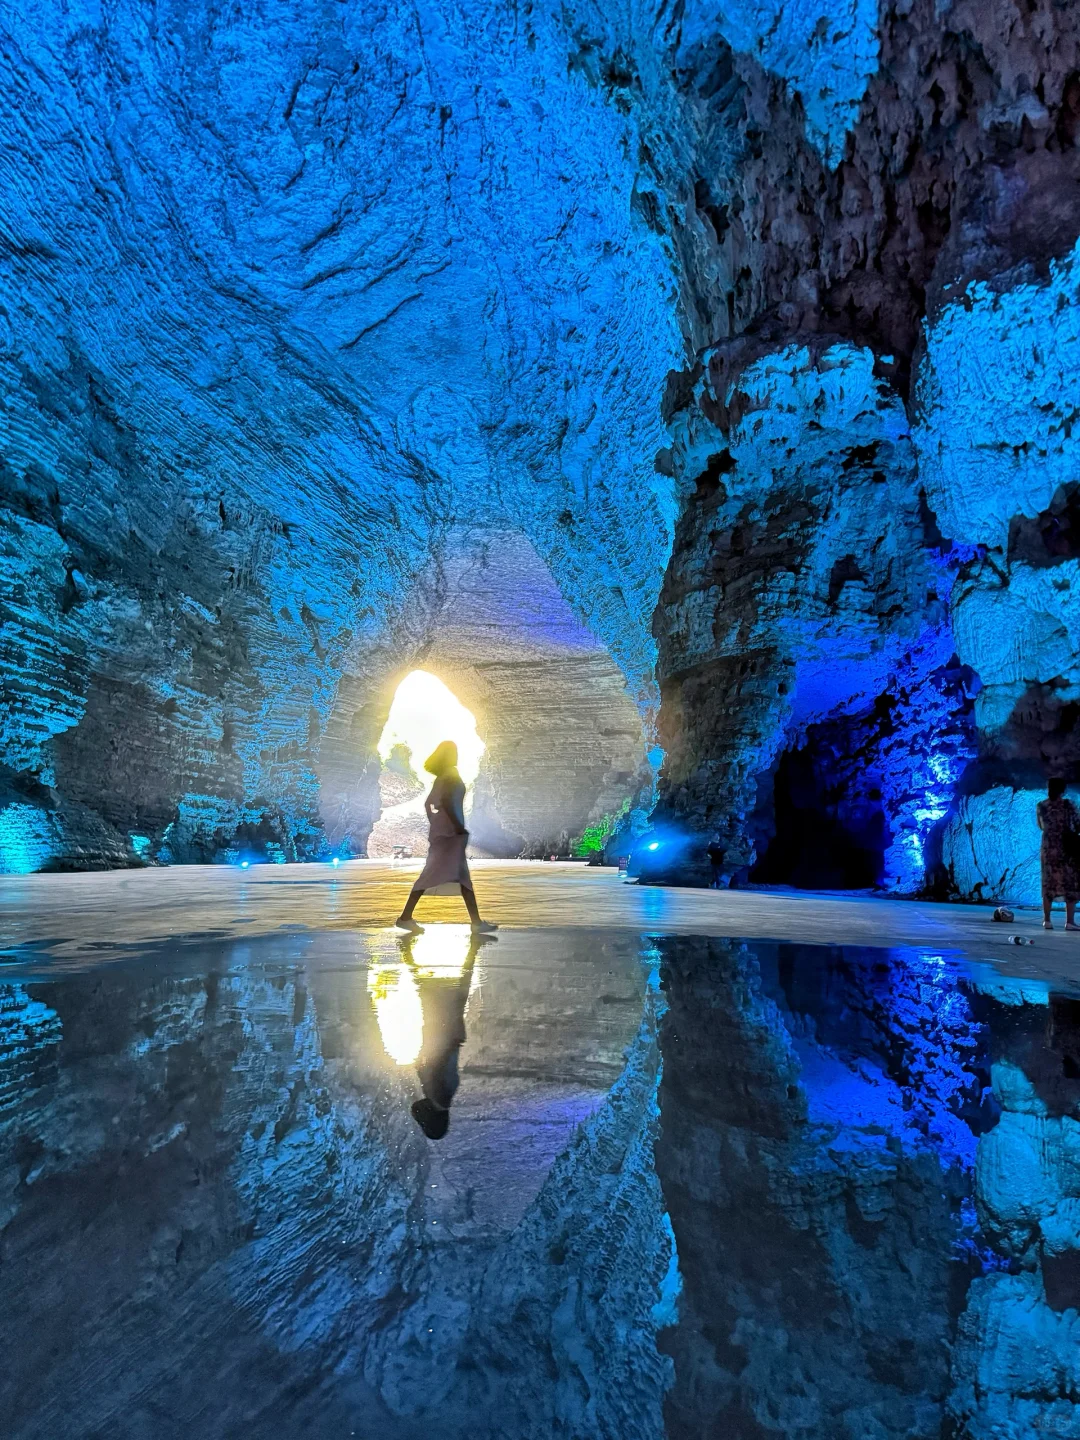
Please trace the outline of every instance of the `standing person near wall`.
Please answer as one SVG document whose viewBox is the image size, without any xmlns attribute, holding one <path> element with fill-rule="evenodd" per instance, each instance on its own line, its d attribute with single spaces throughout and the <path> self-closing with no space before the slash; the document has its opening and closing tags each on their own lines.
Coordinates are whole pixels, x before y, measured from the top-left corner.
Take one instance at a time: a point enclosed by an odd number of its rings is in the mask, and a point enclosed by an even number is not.
<svg viewBox="0 0 1080 1440">
<path fill-rule="evenodd" d="M 414 885 L 401 915 L 396 922 L 397 927 L 415 933 L 423 933 L 413 916 L 417 903 L 425 892 L 462 895 L 474 933 L 490 933 L 498 928 L 496 924 L 481 921 L 466 856 L 469 835 L 465 826 L 463 807 L 466 787 L 457 770 L 458 752 L 455 742 L 443 740 L 425 762 L 424 769 L 437 777 L 424 803 L 429 825 L 429 850 L 426 864 Z"/>
<path fill-rule="evenodd" d="M 1075 909 L 1080 893 L 1080 814 L 1073 803 L 1065 797 L 1066 781 L 1061 778 L 1051 778 L 1048 783 L 1048 798 L 1038 804 L 1036 814 L 1042 837 L 1040 856 L 1042 881 L 1043 927 L 1052 930 L 1051 911 L 1053 901 L 1060 896 L 1064 899 L 1066 907 L 1066 931 L 1078 931 L 1080 927 L 1075 922 Z"/>
</svg>

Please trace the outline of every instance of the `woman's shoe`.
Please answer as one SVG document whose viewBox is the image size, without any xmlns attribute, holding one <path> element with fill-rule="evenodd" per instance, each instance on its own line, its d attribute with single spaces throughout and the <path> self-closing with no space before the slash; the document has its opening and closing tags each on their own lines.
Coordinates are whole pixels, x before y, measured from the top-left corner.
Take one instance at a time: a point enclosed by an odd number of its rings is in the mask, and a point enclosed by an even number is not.
<svg viewBox="0 0 1080 1440">
<path fill-rule="evenodd" d="M 1044 920 L 1042 923 L 1044 929 L 1049 930 L 1053 930 L 1053 923 L 1049 920 Z"/>
<path fill-rule="evenodd" d="M 472 933 L 477 934 L 486 934 L 494 932 L 499 928 L 496 923 L 479 921 L 471 926 Z"/>
<path fill-rule="evenodd" d="M 1072 922 L 1067 922 L 1065 926 L 1065 930 L 1075 932 L 1080 931 L 1080 926 Z"/>
<path fill-rule="evenodd" d="M 414 919 L 401 916 L 394 922 L 396 927 L 414 934 L 420 934 L 424 933 L 423 928 Z"/>
</svg>

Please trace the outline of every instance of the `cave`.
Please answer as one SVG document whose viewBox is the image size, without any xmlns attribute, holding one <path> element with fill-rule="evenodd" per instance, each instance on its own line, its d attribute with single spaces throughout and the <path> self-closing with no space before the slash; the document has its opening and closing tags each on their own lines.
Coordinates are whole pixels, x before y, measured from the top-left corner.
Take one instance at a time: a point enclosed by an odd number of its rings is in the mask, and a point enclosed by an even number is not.
<svg viewBox="0 0 1080 1440">
<path fill-rule="evenodd" d="M 967 1440 L 1076 1431 L 1079 1220 L 1073 925 L 1068 807 L 1038 811 L 1051 781 L 1080 803 L 1080 5 L 1064 0 L 435 1 L 422 8 L 292 0 L 23 0 L 0 16 L 0 1305 L 13 1440 L 341 1434 L 635 1440 L 723 1435 L 800 1440 Z"/>
<path fill-rule="evenodd" d="M 397 683 L 427 666 L 482 720 L 489 757 L 474 798 L 477 851 L 503 858 L 575 853 L 587 832 L 625 854 L 651 826 L 682 837 L 664 877 L 700 884 L 706 846 L 719 831 L 732 876 L 792 879 L 775 841 L 806 732 L 889 703 L 906 741 L 870 758 L 853 745 L 840 765 L 865 791 L 879 772 L 887 853 L 851 870 L 887 892 L 1033 901 L 1036 794 L 1050 769 L 1079 780 L 1071 747 L 1043 741 L 1079 684 L 1071 603 L 1077 553 L 1073 269 L 1080 225 L 1076 26 L 1061 5 L 888 5 L 833 27 L 825 0 L 792 12 L 736 5 L 718 19 L 691 5 L 657 30 L 588 9 L 486 28 L 467 7 L 431 23 L 441 46 L 431 69 L 402 18 L 335 12 L 313 21 L 296 60 L 292 8 L 169 11 L 151 37 L 133 5 L 12 20 L 6 121 L 21 174 L 7 204 L 0 486 L 4 579 L 0 863 L 5 873 L 228 861 L 242 850 L 288 862 L 363 857 L 381 813 L 378 740 Z M 942 688 L 949 666 L 972 684 Z"/>
<path fill-rule="evenodd" d="M 829 758 L 806 747 L 785 752 L 776 768 L 771 808 L 774 833 L 749 875 L 750 881 L 765 884 L 786 884 L 807 889 L 875 889 L 884 879 L 888 832 L 880 788 L 869 784 L 863 794 L 849 792 L 844 776 L 829 771 Z"/>
</svg>

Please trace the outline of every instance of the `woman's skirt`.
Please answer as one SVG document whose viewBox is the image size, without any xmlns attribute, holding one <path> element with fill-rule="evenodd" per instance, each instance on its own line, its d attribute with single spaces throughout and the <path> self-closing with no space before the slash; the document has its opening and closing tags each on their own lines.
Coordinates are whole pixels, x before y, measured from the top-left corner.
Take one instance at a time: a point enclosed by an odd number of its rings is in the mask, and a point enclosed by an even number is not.
<svg viewBox="0 0 1080 1440">
<path fill-rule="evenodd" d="M 466 857 L 468 835 L 431 836 L 426 863 L 414 886 L 429 893 L 446 894 L 459 894 L 462 886 L 472 889 L 471 877 Z"/>
<path fill-rule="evenodd" d="M 1080 875 L 1075 864 L 1065 854 L 1063 843 L 1049 844 L 1044 840 L 1042 844 L 1040 857 L 1041 861 L 1042 891 L 1044 897 L 1052 898 L 1063 897 L 1071 900 L 1080 897 Z"/>
</svg>

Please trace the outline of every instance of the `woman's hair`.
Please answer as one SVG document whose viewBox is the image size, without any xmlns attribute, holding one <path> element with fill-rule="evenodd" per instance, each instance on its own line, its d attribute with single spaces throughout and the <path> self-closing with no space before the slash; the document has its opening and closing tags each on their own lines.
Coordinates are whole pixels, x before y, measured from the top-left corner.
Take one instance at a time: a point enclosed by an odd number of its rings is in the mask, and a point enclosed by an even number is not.
<svg viewBox="0 0 1080 1440">
<path fill-rule="evenodd" d="M 1061 777 L 1051 777 L 1048 782 L 1048 792 L 1049 798 L 1054 799 L 1061 798 L 1065 793 L 1067 785 L 1067 781 Z"/>
<path fill-rule="evenodd" d="M 456 743 L 448 739 L 440 743 L 424 763 L 424 769 L 434 775 L 438 776 L 451 769 L 456 768 L 458 761 L 458 749 Z"/>
</svg>

